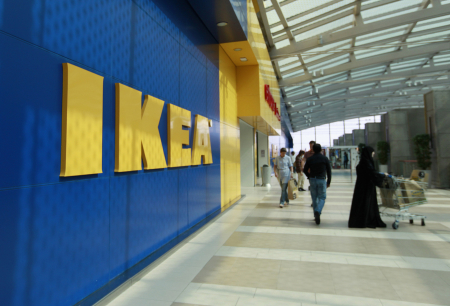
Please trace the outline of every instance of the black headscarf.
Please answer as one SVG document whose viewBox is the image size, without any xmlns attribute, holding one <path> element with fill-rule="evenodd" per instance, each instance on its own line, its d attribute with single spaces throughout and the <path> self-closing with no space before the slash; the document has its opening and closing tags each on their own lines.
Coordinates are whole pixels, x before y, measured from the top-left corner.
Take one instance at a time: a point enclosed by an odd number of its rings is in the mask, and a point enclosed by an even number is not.
<svg viewBox="0 0 450 306">
<path fill-rule="evenodd" d="M 372 168 L 376 167 L 373 159 L 372 154 L 375 150 L 371 147 L 369 146 L 367 146 L 362 149 L 360 163 L 362 163 Z"/>
</svg>

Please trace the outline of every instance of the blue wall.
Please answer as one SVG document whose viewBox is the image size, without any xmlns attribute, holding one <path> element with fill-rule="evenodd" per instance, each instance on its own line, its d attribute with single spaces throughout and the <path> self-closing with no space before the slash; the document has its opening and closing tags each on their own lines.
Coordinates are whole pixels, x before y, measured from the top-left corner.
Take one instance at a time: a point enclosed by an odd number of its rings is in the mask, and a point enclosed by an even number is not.
<svg viewBox="0 0 450 306">
<path fill-rule="evenodd" d="M 192 41 L 150 1 L 104 0 L 57 0 L 0 0 L 0 236 L 1 240 L 0 265 L 0 305 L 72 305 L 94 292 L 171 240 L 180 235 L 220 207 L 220 177 L 219 72 L 213 59 L 219 56 L 206 57 Z M 114 85 L 117 81 L 173 104 L 212 119 L 211 138 L 214 161 L 213 165 L 116 174 L 114 170 L 115 93 Z M 65 61 L 104 76 L 103 174 L 70 178 L 60 178 L 62 83 L 62 65 Z M 165 106 L 160 123 L 160 132 L 167 159 L 167 110 Z"/>
</svg>

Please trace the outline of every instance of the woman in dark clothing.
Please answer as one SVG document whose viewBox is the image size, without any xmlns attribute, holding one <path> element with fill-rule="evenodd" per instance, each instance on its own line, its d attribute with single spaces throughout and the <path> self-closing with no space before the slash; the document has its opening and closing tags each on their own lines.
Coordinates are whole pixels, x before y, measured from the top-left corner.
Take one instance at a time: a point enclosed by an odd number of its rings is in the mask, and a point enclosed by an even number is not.
<svg viewBox="0 0 450 306">
<path fill-rule="evenodd" d="M 344 168 L 346 169 L 348 168 L 348 164 L 349 160 L 347 152 L 344 152 Z"/>
<path fill-rule="evenodd" d="M 373 148 L 369 146 L 362 149 L 360 162 L 356 168 L 357 174 L 357 178 L 354 191 L 348 226 L 351 228 L 367 228 L 386 227 L 386 224 L 381 220 L 378 208 L 376 186 L 381 186 L 385 174 L 380 173 L 375 170 L 373 157 L 375 153 Z"/>
</svg>

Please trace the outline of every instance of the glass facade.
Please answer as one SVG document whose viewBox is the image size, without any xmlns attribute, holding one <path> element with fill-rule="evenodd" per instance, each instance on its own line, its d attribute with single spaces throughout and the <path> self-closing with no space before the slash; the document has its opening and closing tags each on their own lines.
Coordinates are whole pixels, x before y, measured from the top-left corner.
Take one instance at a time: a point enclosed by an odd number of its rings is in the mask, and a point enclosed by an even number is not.
<svg viewBox="0 0 450 306">
<path fill-rule="evenodd" d="M 292 134 L 294 146 L 293 149 L 296 153 L 301 150 L 309 150 L 309 143 L 312 139 L 323 146 L 321 147 L 329 147 L 333 145 L 333 139 L 337 139 L 345 133 L 350 134 L 356 129 L 364 129 L 366 123 L 381 122 L 381 114 L 376 116 L 371 116 L 334 122 L 329 124 L 326 124 L 296 132 Z"/>
</svg>

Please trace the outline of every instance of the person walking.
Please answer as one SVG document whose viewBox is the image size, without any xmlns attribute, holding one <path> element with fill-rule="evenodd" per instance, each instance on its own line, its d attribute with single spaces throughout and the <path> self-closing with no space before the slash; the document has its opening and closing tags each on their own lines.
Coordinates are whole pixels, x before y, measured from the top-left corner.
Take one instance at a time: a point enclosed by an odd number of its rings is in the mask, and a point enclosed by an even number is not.
<svg viewBox="0 0 450 306">
<path fill-rule="evenodd" d="M 297 156 L 295 160 L 294 168 L 298 174 L 298 191 L 307 191 L 303 188 L 305 180 L 305 176 L 303 173 L 303 166 L 302 161 L 303 163 L 303 157 L 305 153 L 305 151 L 301 150 Z"/>
<path fill-rule="evenodd" d="M 378 227 L 385 228 L 386 224 L 381 219 L 377 202 L 377 197 L 376 186 L 381 186 L 384 178 L 387 174 L 380 173 L 375 170 L 373 157 L 375 154 L 373 147 L 368 146 L 362 149 L 360 161 L 356 169 L 357 176 L 348 224 L 349 228 L 374 228 Z"/>
<path fill-rule="evenodd" d="M 274 163 L 274 172 L 280 184 L 281 190 L 281 194 L 279 207 L 282 208 L 284 207 L 284 203 L 289 206 L 289 201 L 287 189 L 289 180 L 292 176 L 293 168 L 292 161 L 290 157 L 286 155 L 286 149 L 282 148 L 280 151 L 280 155 L 275 158 Z"/>
<path fill-rule="evenodd" d="M 323 208 L 325 204 L 326 196 L 326 190 L 330 187 L 331 181 L 331 170 L 330 163 L 327 157 L 321 154 L 322 149 L 320 144 L 314 144 L 313 149 L 314 155 L 307 159 L 306 163 L 302 172 L 306 175 L 310 182 L 311 191 L 311 195 L 313 204 L 314 215 L 316 224 L 320 225 L 320 218 Z"/>
<path fill-rule="evenodd" d="M 313 140 L 309 142 L 310 148 L 310 150 L 305 153 L 303 157 L 303 167 L 306 162 L 306 160 L 310 157 L 314 155 L 313 146 L 317 143 Z"/>
<path fill-rule="evenodd" d="M 348 168 L 348 164 L 349 160 L 347 152 L 344 152 L 344 168 L 346 169 Z"/>
<path fill-rule="evenodd" d="M 291 154 L 291 159 L 293 166 L 293 177 L 298 183 L 297 173 L 295 165 L 296 158 L 295 153 L 295 151 L 292 151 Z"/>
<path fill-rule="evenodd" d="M 335 152 L 332 152 L 331 155 L 331 160 L 332 168 L 335 168 L 336 161 L 336 157 Z"/>
<path fill-rule="evenodd" d="M 314 155 L 313 147 L 316 142 L 312 140 L 309 142 L 310 148 L 310 150 L 305 153 L 303 159 L 302 171 L 307 159 L 312 156 Z M 308 186 L 308 190 L 310 190 L 311 186 Z M 313 204 L 311 204 L 311 207 L 313 207 Z"/>
</svg>

